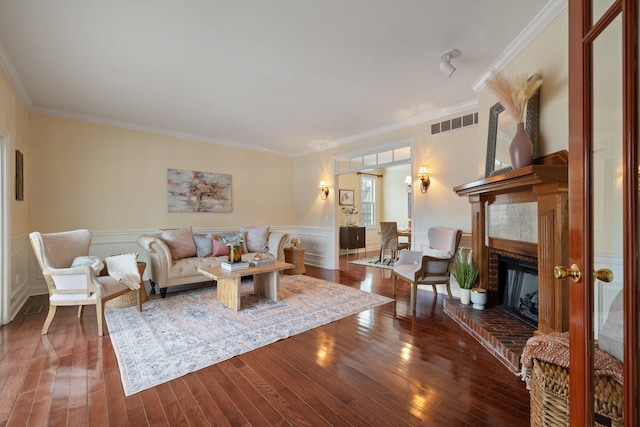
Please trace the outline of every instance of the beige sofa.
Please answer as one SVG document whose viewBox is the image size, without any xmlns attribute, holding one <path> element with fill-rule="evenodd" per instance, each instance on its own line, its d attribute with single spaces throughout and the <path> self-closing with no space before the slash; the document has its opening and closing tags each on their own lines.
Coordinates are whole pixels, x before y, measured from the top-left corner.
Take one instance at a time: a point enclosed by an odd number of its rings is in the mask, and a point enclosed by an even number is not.
<svg viewBox="0 0 640 427">
<path fill-rule="evenodd" d="M 155 286 L 159 287 L 161 296 L 165 298 L 168 287 L 210 281 L 208 277 L 198 273 L 198 269 L 204 267 L 218 266 L 224 261 L 228 260 L 228 255 L 219 253 L 224 249 L 218 241 L 224 235 L 228 237 L 242 235 L 243 239 L 242 247 L 243 251 L 242 258 L 245 262 L 254 259 L 256 253 L 261 253 L 265 257 L 273 257 L 279 260 L 284 260 L 284 245 L 290 240 L 287 233 L 269 231 L 268 227 L 247 227 L 233 232 L 202 234 L 192 233 L 190 226 L 178 229 L 158 230 L 158 233 L 139 236 L 137 240 L 138 245 L 148 252 L 148 264 L 147 271 L 150 279 L 151 293 L 155 293 Z M 209 241 L 214 248 L 211 254 L 207 253 Z"/>
</svg>

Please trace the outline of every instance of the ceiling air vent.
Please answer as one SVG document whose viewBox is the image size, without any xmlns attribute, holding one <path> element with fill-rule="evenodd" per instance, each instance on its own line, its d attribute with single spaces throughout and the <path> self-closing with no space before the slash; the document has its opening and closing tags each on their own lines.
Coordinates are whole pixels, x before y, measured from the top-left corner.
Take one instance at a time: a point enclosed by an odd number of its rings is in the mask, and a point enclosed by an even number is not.
<svg viewBox="0 0 640 427">
<path fill-rule="evenodd" d="M 431 135 L 436 134 L 458 129 L 470 126 L 477 125 L 478 121 L 478 112 L 462 116 L 431 124 Z"/>
</svg>

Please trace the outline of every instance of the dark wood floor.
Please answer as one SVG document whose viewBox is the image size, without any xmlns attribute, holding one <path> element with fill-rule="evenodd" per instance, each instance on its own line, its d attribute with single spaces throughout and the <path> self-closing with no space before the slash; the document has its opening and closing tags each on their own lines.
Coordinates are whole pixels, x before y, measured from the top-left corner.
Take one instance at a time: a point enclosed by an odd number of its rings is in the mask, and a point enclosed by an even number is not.
<svg viewBox="0 0 640 427">
<path fill-rule="evenodd" d="M 408 286 L 402 286 L 397 301 L 278 342 L 128 397 L 124 397 L 118 366 L 109 335 L 98 338 L 94 308 L 88 308 L 81 320 L 76 319 L 76 308 L 60 308 L 47 336 L 40 335 L 47 308 L 46 297 L 33 297 L 11 324 L 0 327 L 0 426 L 62 426 L 107 425 L 114 426 L 305 425 L 310 426 L 333 425 L 511 426 L 529 425 L 529 395 L 523 383 L 488 353 L 484 348 L 442 312 L 442 294 L 434 299 L 431 292 L 419 292 L 417 316 L 410 316 Z M 354 265 L 342 260 L 339 272 L 307 266 L 307 274 L 391 297 L 392 282 L 389 270 Z M 24 315 L 23 311 L 42 304 L 46 307 L 41 313 Z"/>
</svg>

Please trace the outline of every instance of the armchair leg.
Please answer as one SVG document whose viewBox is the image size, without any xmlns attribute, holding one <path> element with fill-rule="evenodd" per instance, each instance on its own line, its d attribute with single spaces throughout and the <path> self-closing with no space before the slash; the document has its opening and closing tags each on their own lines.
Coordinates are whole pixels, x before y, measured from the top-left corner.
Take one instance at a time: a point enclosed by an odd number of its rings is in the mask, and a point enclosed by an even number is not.
<svg viewBox="0 0 640 427">
<path fill-rule="evenodd" d="M 437 297 L 437 288 L 435 284 L 432 284 L 433 291 L 434 295 L 434 297 Z"/>
<path fill-rule="evenodd" d="M 453 298 L 452 293 L 450 288 L 450 284 L 448 281 L 446 284 L 446 288 L 448 295 L 449 299 L 452 300 Z"/>
<path fill-rule="evenodd" d="M 395 299 L 396 295 L 397 281 L 397 277 L 394 273 L 393 275 L 393 286 L 392 295 Z"/>
<path fill-rule="evenodd" d="M 98 332 L 99 336 L 103 337 L 103 318 L 104 302 L 100 300 L 100 301 L 97 302 L 96 306 L 97 316 L 98 328 Z"/>
<path fill-rule="evenodd" d="M 79 305 L 78 310 L 78 318 L 81 318 L 83 310 L 84 305 Z"/>
<path fill-rule="evenodd" d="M 42 335 L 46 335 L 48 332 L 48 330 L 53 319 L 55 315 L 57 307 L 56 305 L 50 304 L 48 314 L 42 329 Z"/>
<path fill-rule="evenodd" d="M 412 301 L 412 313 L 416 313 L 417 300 L 417 296 L 418 286 L 416 282 L 413 282 L 412 285 L 411 297 Z"/>
</svg>

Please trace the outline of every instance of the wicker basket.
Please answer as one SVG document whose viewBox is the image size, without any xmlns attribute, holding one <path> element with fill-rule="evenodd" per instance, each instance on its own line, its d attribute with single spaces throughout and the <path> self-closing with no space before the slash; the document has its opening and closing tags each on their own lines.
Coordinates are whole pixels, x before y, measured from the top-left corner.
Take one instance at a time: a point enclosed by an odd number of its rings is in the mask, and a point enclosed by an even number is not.
<svg viewBox="0 0 640 427">
<path fill-rule="evenodd" d="M 537 360 L 535 360 L 531 376 L 530 386 L 531 410 L 531 426 L 569 426 L 569 374 L 567 369 L 557 365 Z M 623 426 L 623 396 L 622 385 L 609 376 L 595 376 L 594 402 L 595 420 L 595 426 Z"/>
<path fill-rule="evenodd" d="M 304 263 L 304 258 L 305 248 L 295 248 L 291 247 L 289 248 L 284 248 L 285 263 L 286 262 L 294 265 L 294 267 L 290 269 L 284 270 L 284 273 L 289 275 L 306 274 L 306 269 Z"/>
<path fill-rule="evenodd" d="M 141 304 L 148 300 L 147 293 L 142 280 L 140 289 L 131 291 L 105 302 L 105 307 L 120 308 L 133 306 L 137 304 L 136 292 L 140 292 L 140 300 Z M 137 262 L 139 272 L 141 277 L 143 274 L 146 267 L 146 262 Z"/>
</svg>

